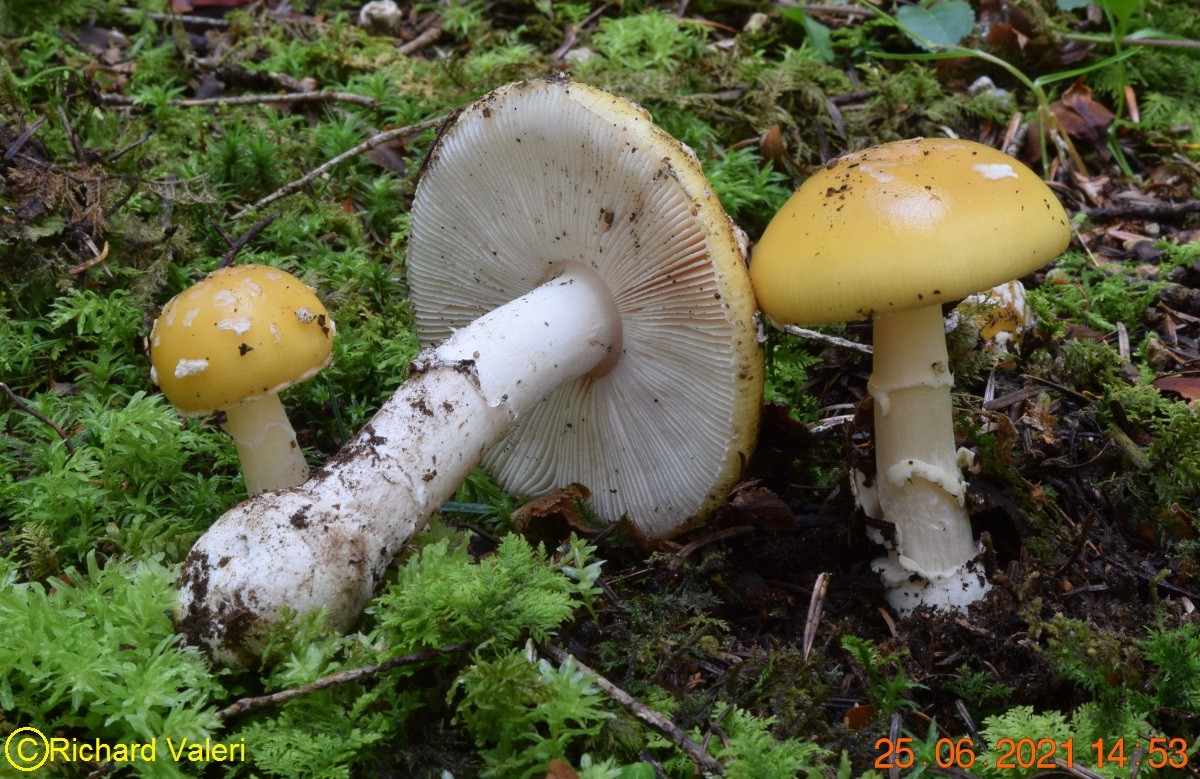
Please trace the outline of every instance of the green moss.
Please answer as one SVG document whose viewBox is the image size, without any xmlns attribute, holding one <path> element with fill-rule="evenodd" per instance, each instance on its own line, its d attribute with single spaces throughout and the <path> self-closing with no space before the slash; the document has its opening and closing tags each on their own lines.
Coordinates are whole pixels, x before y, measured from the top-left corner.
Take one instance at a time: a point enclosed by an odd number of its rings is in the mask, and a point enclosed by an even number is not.
<svg viewBox="0 0 1200 779">
<path fill-rule="evenodd" d="M 1200 439 L 1200 413 L 1196 409 L 1168 398 L 1150 385 L 1116 386 L 1110 389 L 1107 396 L 1109 403 L 1122 409 L 1128 422 L 1145 436 L 1141 440 L 1142 452 L 1150 463 L 1170 463 L 1169 467 L 1154 467 L 1119 475 L 1109 483 L 1112 494 L 1119 503 L 1129 508 L 1132 520 L 1146 525 L 1169 539 L 1188 534 L 1192 530 L 1179 527 L 1175 510 L 1181 507 L 1194 507 L 1200 494 L 1200 455 L 1195 442 Z"/>
<path fill-rule="evenodd" d="M 155 557 L 112 559 L 102 568 L 91 553 L 82 572 L 72 568 L 51 586 L 38 582 L 18 582 L 15 564 L 0 558 L 0 615 L 6 636 L 0 644 L 0 708 L 9 727 L 34 726 L 47 733 L 64 733 L 112 743 L 142 743 L 167 736 L 202 740 L 220 728 L 211 701 L 221 690 L 198 651 L 181 649 L 169 615 L 174 605 L 174 572 Z M 160 775 L 177 775 L 178 771 L 164 759 Z"/>
</svg>

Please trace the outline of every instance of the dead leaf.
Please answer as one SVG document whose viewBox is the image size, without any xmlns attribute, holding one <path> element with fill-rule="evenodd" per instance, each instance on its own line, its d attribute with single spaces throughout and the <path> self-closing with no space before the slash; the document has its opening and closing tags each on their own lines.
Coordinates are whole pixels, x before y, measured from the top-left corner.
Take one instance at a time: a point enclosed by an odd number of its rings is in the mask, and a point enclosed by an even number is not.
<svg viewBox="0 0 1200 779">
<path fill-rule="evenodd" d="M 650 538 L 643 534 L 634 523 L 623 517 L 618 523 L 616 532 L 628 538 L 643 552 L 647 554 L 659 553 L 668 554 L 677 554 L 683 547 L 678 541 L 667 538 Z"/>
<path fill-rule="evenodd" d="M 1191 401 L 1200 400 L 1200 376 L 1160 376 L 1151 382 L 1152 386 L 1161 391 L 1176 392 Z"/>
<path fill-rule="evenodd" d="M 852 731 L 857 731 L 868 725 L 875 715 L 875 705 L 861 705 L 855 704 L 852 708 L 847 711 L 842 721 L 848 729 Z"/>
<path fill-rule="evenodd" d="M 549 761 L 547 773 L 545 779 L 579 779 L 578 774 L 571 765 L 562 760 L 556 758 Z"/>
<path fill-rule="evenodd" d="M 596 535 L 597 531 L 585 523 L 578 510 L 578 501 L 588 501 L 591 496 L 590 490 L 582 484 L 574 483 L 526 504 L 512 514 L 513 530 L 534 545 L 542 542 L 549 551 L 555 549 L 574 532 L 579 536 L 590 537 Z"/>
<path fill-rule="evenodd" d="M 1078 79 L 1065 91 L 1060 99 L 1051 105 L 1051 109 L 1063 130 L 1073 139 L 1083 141 L 1092 147 L 1102 159 L 1110 159 L 1107 147 L 1107 135 L 1108 129 L 1115 119 L 1113 112 L 1092 98 L 1092 91 Z"/>
<path fill-rule="evenodd" d="M 770 490 L 764 487 L 753 486 L 745 489 L 736 490 L 729 502 L 727 509 L 735 515 L 734 520 L 737 524 L 750 524 L 768 531 L 794 532 L 797 528 L 793 513 L 786 503 Z"/>
</svg>

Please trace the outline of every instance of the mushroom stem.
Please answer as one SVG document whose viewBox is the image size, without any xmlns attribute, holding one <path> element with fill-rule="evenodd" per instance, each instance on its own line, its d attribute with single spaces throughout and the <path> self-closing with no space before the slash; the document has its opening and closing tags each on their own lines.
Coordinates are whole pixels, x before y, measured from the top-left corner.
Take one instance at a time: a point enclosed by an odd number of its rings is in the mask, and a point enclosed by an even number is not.
<svg viewBox="0 0 1200 779">
<path fill-rule="evenodd" d="M 965 506 L 965 483 L 957 463 L 951 395 L 953 380 L 949 368 L 941 306 L 935 305 L 874 318 L 874 363 L 869 388 L 875 402 L 875 436 L 878 494 L 883 518 L 896 526 L 895 558 L 890 565 L 876 565 L 896 573 L 887 582 L 894 590 L 888 595 L 896 609 L 906 613 L 917 603 L 945 606 L 960 602 L 943 590 L 966 586 L 954 583 L 969 573 L 963 568 L 979 554 Z"/>
<path fill-rule="evenodd" d="M 181 575 L 177 624 L 190 639 L 207 645 L 218 660 L 232 665 L 253 662 L 271 624 L 279 620 L 282 606 L 301 614 L 326 608 L 331 626 L 344 631 L 354 622 L 394 556 L 516 422 L 560 384 L 605 368 L 620 350 L 621 328 L 612 294 L 594 270 L 572 264 L 563 274 L 459 330 L 440 346 L 422 353 L 413 364 L 415 375 L 402 385 L 351 443 L 304 484 L 246 500 L 222 516 L 192 548 Z"/>
<path fill-rule="evenodd" d="M 245 483 L 249 496 L 253 497 L 267 490 L 292 487 L 303 483 L 309 477 L 309 469 L 296 439 L 295 433 L 277 394 L 270 393 L 226 409 L 222 428 L 233 438 L 242 466 Z"/>
</svg>

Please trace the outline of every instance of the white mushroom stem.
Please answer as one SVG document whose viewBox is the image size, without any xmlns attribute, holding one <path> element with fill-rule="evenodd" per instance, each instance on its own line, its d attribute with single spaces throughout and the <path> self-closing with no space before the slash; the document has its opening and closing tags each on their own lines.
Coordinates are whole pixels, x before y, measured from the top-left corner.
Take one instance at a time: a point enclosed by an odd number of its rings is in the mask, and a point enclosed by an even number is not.
<svg viewBox="0 0 1200 779">
<path fill-rule="evenodd" d="M 965 567 L 979 554 L 965 506 L 965 484 L 958 465 L 954 438 L 951 390 L 954 381 L 949 369 L 943 320 L 939 305 L 875 317 L 873 371 L 868 387 L 875 401 L 875 436 L 878 498 L 884 519 L 896 525 L 895 555 L 875 566 L 884 572 L 892 605 L 905 614 L 916 605 L 953 606 L 971 602 L 986 583 L 976 572 Z"/>
<path fill-rule="evenodd" d="M 620 352 L 621 324 L 610 290 L 591 269 L 573 265 L 564 274 L 466 326 L 438 347 L 423 353 L 413 364 L 417 375 L 405 382 L 350 444 L 307 482 L 291 489 L 266 493 L 242 503 L 221 517 L 195 545 L 183 568 L 177 623 L 192 640 L 207 643 L 217 660 L 232 664 L 252 662 L 269 626 L 279 620 L 282 606 L 301 614 L 327 608 L 330 625 L 343 631 L 353 623 L 395 555 L 519 418 L 561 383 L 607 368 Z"/>
<path fill-rule="evenodd" d="M 248 494 L 253 497 L 267 490 L 293 487 L 308 480 L 309 469 L 296 439 L 295 432 L 277 395 L 272 393 L 247 401 L 225 410 L 225 420 L 221 426 L 233 438 L 242 466 L 243 474 Z"/>
</svg>

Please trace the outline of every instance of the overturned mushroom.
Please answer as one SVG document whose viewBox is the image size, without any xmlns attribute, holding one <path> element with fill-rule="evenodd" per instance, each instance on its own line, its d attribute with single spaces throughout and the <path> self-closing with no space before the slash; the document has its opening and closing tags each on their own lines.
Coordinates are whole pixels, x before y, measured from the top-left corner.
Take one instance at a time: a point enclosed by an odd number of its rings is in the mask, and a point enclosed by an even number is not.
<svg viewBox="0 0 1200 779">
<path fill-rule="evenodd" d="M 1024 165 L 996 150 L 974 142 L 946 139 L 916 139 L 886 144 L 841 157 L 810 177 L 771 221 L 754 253 L 750 272 L 761 309 L 779 321 L 803 325 L 872 318 L 874 339 L 873 371 L 868 387 L 874 399 L 878 507 L 897 532 L 890 556 L 875 563 L 883 577 L 892 606 L 904 613 L 921 604 L 960 609 L 982 596 L 989 586 L 974 560 L 979 555 L 965 507 L 965 488 L 954 443 L 949 369 L 941 305 L 1037 269 L 1066 249 L 1070 234 L 1065 212 L 1046 185 Z"/>
<path fill-rule="evenodd" d="M 349 628 L 404 543 L 482 459 L 511 491 L 534 497 L 574 481 L 589 486 L 601 516 L 628 516 L 648 536 L 676 534 L 716 506 L 733 483 L 753 445 L 761 396 L 762 367 L 742 244 L 691 153 L 655 126 L 638 106 L 595 88 L 558 77 L 503 86 L 462 111 L 443 129 L 424 162 L 413 208 L 408 268 L 418 329 L 426 344 L 446 339 L 417 357 L 412 376 L 348 445 L 307 483 L 242 503 L 220 518 L 196 545 L 185 562 L 177 620 L 182 630 L 226 663 L 248 662 L 283 607 L 303 613 L 325 608 L 334 627 Z"/>
</svg>

